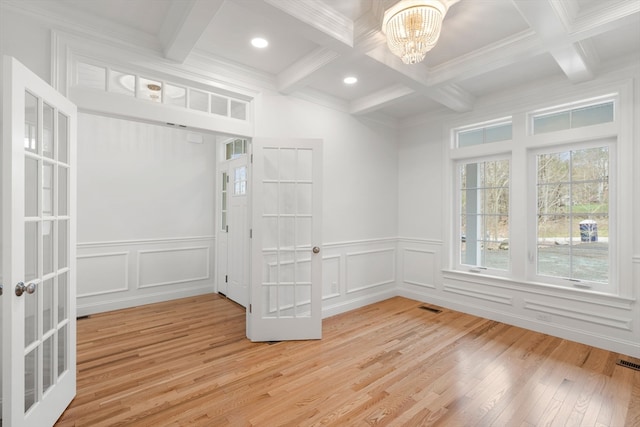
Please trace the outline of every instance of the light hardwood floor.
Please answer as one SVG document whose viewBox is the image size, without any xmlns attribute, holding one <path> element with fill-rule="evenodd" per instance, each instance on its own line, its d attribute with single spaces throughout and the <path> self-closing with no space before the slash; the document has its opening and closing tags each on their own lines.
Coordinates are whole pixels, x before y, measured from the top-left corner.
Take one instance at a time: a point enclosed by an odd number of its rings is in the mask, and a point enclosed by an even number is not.
<svg viewBox="0 0 640 427">
<path fill-rule="evenodd" d="M 213 294 L 90 316 L 78 321 L 78 395 L 55 426 L 258 426 L 365 425 L 424 426 L 533 426 L 554 425 L 614 427 L 640 426 L 640 371 L 616 365 L 618 354 L 450 310 L 437 314 L 419 308 L 421 303 L 398 297 L 324 320 L 322 341 L 251 343 L 245 337 L 245 317 L 242 307 Z M 624 357 L 636 364 L 640 360 Z"/>
</svg>

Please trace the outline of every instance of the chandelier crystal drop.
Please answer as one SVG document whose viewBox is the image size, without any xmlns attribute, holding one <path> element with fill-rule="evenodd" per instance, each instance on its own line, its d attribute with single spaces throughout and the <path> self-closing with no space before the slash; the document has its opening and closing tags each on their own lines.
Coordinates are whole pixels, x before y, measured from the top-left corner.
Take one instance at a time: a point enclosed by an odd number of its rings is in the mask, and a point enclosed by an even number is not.
<svg viewBox="0 0 640 427">
<path fill-rule="evenodd" d="M 386 35 L 388 45 L 392 53 L 401 58 L 405 64 L 414 64 L 422 61 L 425 57 L 426 53 L 435 46 L 439 38 L 443 19 L 447 11 L 447 6 L 437 0 L 404 0 L 387 10 L 384 15 L 382 30 Z"/>
</svg>

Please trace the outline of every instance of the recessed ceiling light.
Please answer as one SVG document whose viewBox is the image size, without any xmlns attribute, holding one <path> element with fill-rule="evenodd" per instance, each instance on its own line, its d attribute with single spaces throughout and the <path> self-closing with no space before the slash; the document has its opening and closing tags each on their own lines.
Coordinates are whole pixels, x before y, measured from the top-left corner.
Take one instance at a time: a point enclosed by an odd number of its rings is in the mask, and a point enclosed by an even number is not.
<svg viewBox="0 0 640 427">
<path fill-rule="evenodd" d="M 353 76 L 349 76 L 344 78 L 343 82 L 348 85 L 352 85 L 356 83 L 357 83 L 358 80 L 357 77 Z"/>
<path fill-rule="evenodd" d="M 254 47 L 262 49 L 267 47 L 269 43 L 268 42 L 266 39 L 258 37 L 251 39 L 251 43 Z"/>
</svg>

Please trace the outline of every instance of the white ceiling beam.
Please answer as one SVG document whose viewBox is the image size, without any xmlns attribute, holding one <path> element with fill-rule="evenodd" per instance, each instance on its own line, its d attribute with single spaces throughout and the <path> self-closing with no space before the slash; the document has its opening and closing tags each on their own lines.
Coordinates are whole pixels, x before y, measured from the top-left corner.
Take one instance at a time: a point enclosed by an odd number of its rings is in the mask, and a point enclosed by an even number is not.
<svg viewBox="0 0 640 427">
<path fill-rule="evenodd" d="M 165 57 L 178 62 L 183 63 L 194 48 L 200 38 L 224 2 L 224 0 L 184 0 L 182 1 L 171 2 L 171 6 L 159 33 L 158 37 L 163 47 Z"/>
<path fill-rule="evenodd" d="M 430 80 L 428 68 L 423 64 L 418 64 L 410 66 L 403 63 L 399 58 L 394 55 L 383 45 L 367 53 L 367 56 L 391 68 L 397 72 L 405 85 L 410 87 L 416 92 L 422 94 L 447 107 L 457 112 L 466 112 L 472 109 L 475 97 L 458 86 L 452 83 L 447 83 L 438 85 L 434 85 Z"/>
<path fill-rule="evenodd" d="M 572 42 L 569 36 L 570 24 L 574 19 L 575 7 L 570 2 L 554 0 L 535 1 L 525 0 L 511 0 L 524 18 L 539 36 L 543 45 L 553 57 L 568 78 L 574 83 L 592 79 L 595 75 L 594 69 L 599 61 L 594 50 L 580 42 Z"/>
<path fill-rule="evenodd" d="M 339 53 L 324 47 L 319 47 L 277 75 L 277 85 L 278 91 L 284 94 L 290 94 L 306 86 L 314 73 L 335 60 L 341 55 Z"/>
<path fill-rule="evenodd" d="M 350 114 L 361 115 L 386 107 L 386 106 L 395 102 L 404 97 L 416 93 L 413 89 L 401 84 L 399 84 L 381 90 L 351 101 L 349 109 Z"/>
</svg>

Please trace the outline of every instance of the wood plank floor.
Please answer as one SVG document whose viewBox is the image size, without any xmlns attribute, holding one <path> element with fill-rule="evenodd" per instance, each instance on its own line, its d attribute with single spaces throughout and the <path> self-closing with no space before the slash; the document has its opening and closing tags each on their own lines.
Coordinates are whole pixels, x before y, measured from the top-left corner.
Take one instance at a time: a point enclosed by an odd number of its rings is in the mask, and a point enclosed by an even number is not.
<svg viewBox="0 0 640 427">
<path fill-rule="evenodd" d="M 640 426 L 640 372 L 616 365 L 618 354 L 450 310 L 438 314 L 418 308 L 422 303 L 398 297 L 324 320 L 322 341 L 251 343 L 244 337 L 245 317 L 242 307 L 213 294 L 90 316 L 78 321 L 78 395 L 55 426 L 303 426 L 393 425 L 398 426 L 541 426 L 552 425 L 613 427 Z M 624 357 L 636 364 L 640 360 Z"/>
</svg>

